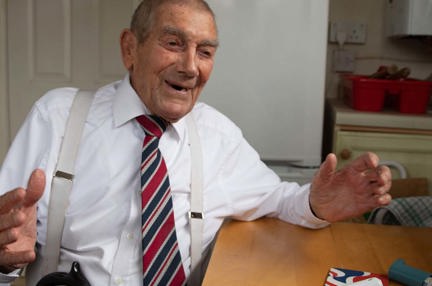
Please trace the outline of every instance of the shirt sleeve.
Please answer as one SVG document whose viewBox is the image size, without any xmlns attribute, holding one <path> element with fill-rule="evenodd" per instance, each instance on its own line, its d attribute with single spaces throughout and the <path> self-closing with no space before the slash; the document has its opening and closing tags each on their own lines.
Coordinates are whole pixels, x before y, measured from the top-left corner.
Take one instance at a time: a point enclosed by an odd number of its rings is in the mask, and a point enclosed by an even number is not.
<svg viewBox="0 0 432 286">
<path fill-rule="evenodd" d="M 37 168 L 43 169 L 48 176 L 51 172 L 57 159 L 66 121 L 75 90 L 70 88 L 52 90 L 48 92 L 35 103 L 15 137 L 10 147 L 0 170 L 0 195 L 17 187 L 25 187 L 32 171 Z M 51 177 L 47 176 L 46 191 L 50 184 Z"/>
<path fill-rule="evenodd" d="M 38 108 L 33 107 L 14 139 L 2 165 L 0 172 L 0 194 L 2 194 L 18 187 L 26 187 L 28 179 L 32 171 L 36 168 L 40 168 L 44 169 L 47 158 L 47 148 L 49 148 L 49 143 L 50 131 L 46 121 L 43 117 Z"/>
<path fill-rule="evenodd" d="M 311 228 L 319 228 L 327 226 L 328 222 L 322 220 L 316 217 L 312 212 L 309 203 L 309 184 L 301 186 L 294 182 L 282 182 L 275 172 L 268 167 L 261 161 L 257 152 L 247 143 L 245 139 L 241 136 L 233 147 L 232 151 L 227 158 L 221 180 L 223 185 L 222 187 L 230 204 L 233 218 L 241 220 L 253 220 L 265 216 L 276 217 L 287 222 L 300 225 Z"/>
<path fill-rule="evenodd" d="M 0 286 L 7 286 L 11 285 L 9 283 L 13 282 L 14 280 L 18 278 L 22 270 L 21 269 L 17 269 L 8 274 L 0 273 Z"/>
<path fill-rule="evenodd" d="M 0 172 L 0 195 L 18 187 L 26 187 L 28 179 L 32 171 L 36 168 L 44 168 L 47 154 L 46 149 L 49 148 L 48 142 L 49 130 L 45 120 L 36 107 L 34 107 L 27 116 L 23 124 L 17 134 L 3 162 Z M 21 268 L 9 273 L 0 273 L 0 286 L 8 285 L 20 276 Z"/>
</svg>

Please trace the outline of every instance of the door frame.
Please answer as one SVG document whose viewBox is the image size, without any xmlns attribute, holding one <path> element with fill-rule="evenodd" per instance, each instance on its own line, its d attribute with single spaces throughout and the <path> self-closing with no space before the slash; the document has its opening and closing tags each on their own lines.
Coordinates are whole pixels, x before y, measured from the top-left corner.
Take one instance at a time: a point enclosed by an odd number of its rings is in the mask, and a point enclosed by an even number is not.
<svg viewBox="0 0 432 286">
<path fill-rule="evenodd" d="M 8 68 L 7 53 L 7 0 L 0 0 L 0 135 L 0 166 L 9 147 L 10 143 L 9 109 L 8 90 L 8 79 L 7 72 Z"/>
</svg>

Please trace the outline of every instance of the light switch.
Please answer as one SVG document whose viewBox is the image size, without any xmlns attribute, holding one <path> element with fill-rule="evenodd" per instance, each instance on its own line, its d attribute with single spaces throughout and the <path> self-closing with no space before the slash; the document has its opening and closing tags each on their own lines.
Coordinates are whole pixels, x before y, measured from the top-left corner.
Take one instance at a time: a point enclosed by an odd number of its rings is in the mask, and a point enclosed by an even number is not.
<svg viewBox="0 0 432 286">
<path fill-rule="evenodd" d="M 355 68 L 355 56 L 354 52 L 349 50 L 343 49 L 338 49 L 333 51 L 333 71 L 336 72 L 354 72 Z"/>
</svg>

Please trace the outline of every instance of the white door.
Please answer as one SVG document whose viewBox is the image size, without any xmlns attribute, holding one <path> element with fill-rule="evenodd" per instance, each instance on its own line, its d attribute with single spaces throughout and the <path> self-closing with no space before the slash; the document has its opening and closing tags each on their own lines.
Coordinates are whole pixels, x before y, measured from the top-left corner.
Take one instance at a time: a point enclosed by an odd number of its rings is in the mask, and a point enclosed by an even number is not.
<svg viewBox="0 0 432 286">
<path fill-rule="evenodd" d="M 10 130 L 9 138 L 13 138 L 33 103 L 48 90 L 56 87 L 71 86 L 82 88 L 95 88 L 111 81 L 121 79 L 126 72 L 121 62 L 119 43 L 120 30 L 129 26 L 130 18 L 139 1 L 133 0 L 6 0 L 7 28 L 7 75 L 7 100 Z"/>
</svg>

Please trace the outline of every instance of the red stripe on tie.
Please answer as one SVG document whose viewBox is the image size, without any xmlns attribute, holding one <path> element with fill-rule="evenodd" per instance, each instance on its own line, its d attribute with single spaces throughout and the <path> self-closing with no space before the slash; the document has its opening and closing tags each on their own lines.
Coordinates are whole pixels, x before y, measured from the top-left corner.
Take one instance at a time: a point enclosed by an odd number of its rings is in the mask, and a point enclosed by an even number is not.
<svg viewBox="0 0 432 286">
<path fill-rule="evenodd" d="M 143 152 L 141 157 L 148 156 L 142 159 L 142 163 L 140 167 L 141 177 L 145 174 L 149 177 L 141 179 L 142 185 L 141 189 L 142 201 L 142 233 L 145 237 L 148 244 L 143 246 L 143 279 L 145 286 L 177 286 L 184 285 L 186 280 L 176 236 L 174 216 L 172 206 L 171 189 L 170 191 L 167 168 L 164 161 L 157 146 L 159 139 L 166 127 L 157 125 L 158 123 L 165 124 L 163 120 L 155 118 L 151 116 L 141 116 L 136 119 L 142 126 L 146 134 L 143 144 Z M 161 212 L 165 206 L 169 208 L 167 213 Z M 169 281 L 159 281 L 166 278 L 169 277 Z M 173 271 L 169 274 L 167 271 Z"/>
</svg>

